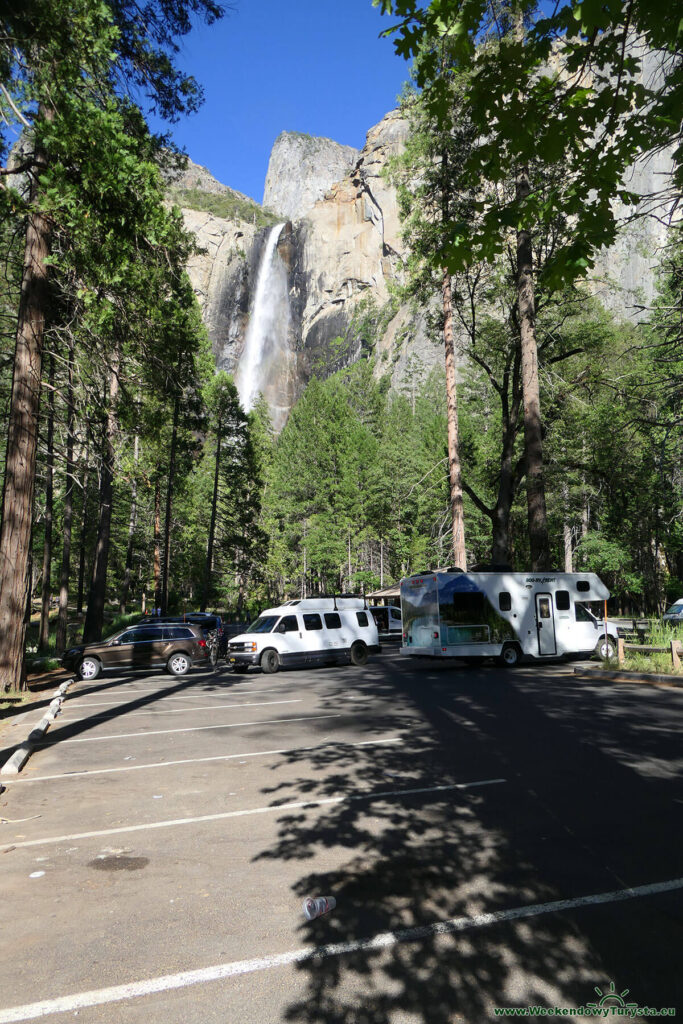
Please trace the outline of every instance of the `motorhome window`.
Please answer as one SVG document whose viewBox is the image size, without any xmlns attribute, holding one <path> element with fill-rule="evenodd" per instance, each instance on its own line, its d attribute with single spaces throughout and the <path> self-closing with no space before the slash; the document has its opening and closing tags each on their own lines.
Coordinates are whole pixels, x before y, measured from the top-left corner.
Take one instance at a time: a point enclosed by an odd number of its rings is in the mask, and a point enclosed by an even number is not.
<svg viewBox="0 0 683 1024">
<path fill-rule="evenodd" d="M 358 624 L 362 627 L 368 626 L 368 618 L 366 612 L 362 611 L 362 612 L 356 612 Z"/>
<path fill-rule="evenodd" d="M 570 607 L 570 596 L 568 591 L 564 590 L 560 590 L 555 592 L 556 607 L 558 611 L 567 611 Z"/>
<path fill-rule="evenodd" d="M 306 613 L 303 615 L 305 630 L 320 630 L 323 628 L 321 619 L 319 614 L 315 613 Z"/>
<path fill-rule="evenodd" d="M 324 617 L 326 628 L 331 629 L 341 629 L 341 621 L 340 617 L 338 613 L 325 613 Z"/>
<path fill-rule="evenodd" d="M 590 585 L 589 581 L 583 580 L 579 580 L 576 585 L 578 591 L 582 592 L 586 592 L 590 590 Z"/>
<path fill-rule="evenodd" d="M 499 592 L 499 609 L 502 611 L 511 611 L 511 594 L 508 592 Z"/>
<path fill-rule="evenodd" d="M 588 607 L 588 602 L 580 602 L 576 601 L 574 606 L 575 610 L 575 617 L 577 622 L 590 622 L 594 624 L 596 623 L 596 618 Z"/>
<path fill-rule="evenodd" d="M 260 616 L 250 625 L 246 631 L 248 633 L 267 633 L 271 632 L 278 621 L 278 616 Z"/>
<path fill-rule="evenodd" d="M 283 616 L 278 625 L 278 631 L 284 632 L 291 631 L 298 631 L 299 627 L 296 615 Z"/>
<path fill-rule="evenodd" d="M 538 605 L 539 617 L 542 619 L 551 619 L 551 603 L 549 598 L 545 597 L 540 597 L 538 600 Z"/>
</svg>

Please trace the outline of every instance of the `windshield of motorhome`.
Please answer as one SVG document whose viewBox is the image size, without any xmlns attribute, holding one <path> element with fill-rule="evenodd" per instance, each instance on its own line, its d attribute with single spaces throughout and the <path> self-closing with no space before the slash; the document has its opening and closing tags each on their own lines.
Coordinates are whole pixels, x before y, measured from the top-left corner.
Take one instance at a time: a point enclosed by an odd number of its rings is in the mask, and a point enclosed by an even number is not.
<svg viewBox="0 0 683 1024">
<path fill-rule="evenodd" d="M 403 580 L 401 587 L 401 601 L 403 620 L 404 644 L 411 646 L 418 646 L 422 647 L 439 645 L 438 597 L 436 579 L 432 576 Z"/>
</svg>

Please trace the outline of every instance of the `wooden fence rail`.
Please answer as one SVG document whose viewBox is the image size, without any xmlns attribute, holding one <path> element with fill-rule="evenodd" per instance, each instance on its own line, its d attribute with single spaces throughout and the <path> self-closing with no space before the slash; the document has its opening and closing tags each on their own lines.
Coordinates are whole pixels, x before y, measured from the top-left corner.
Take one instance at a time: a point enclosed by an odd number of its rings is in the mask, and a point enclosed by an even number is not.
<svg viewBox="0 0 683 1024">
<path fill-rule="evenodd" d="M 655 654 L 656 653 L 671 653 L 672 665 L 675 670 L 681 667 L 681 656 L 683 656 L 683 642 L 675 639 L 671 641 L 669 645 L 665 647 L 625 643 L 623 639 L 619 638 L 617 642 L 617 658 L 619 665 L 623 665 L 625 660 L 625 651 L 630 650 L 645 653 Z"/>
</svg>

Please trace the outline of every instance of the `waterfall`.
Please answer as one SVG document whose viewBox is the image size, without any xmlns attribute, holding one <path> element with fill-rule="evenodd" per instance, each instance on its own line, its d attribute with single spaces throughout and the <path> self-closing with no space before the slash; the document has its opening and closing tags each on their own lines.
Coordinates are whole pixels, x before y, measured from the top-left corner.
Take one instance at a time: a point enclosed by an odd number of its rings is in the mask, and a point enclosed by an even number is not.
<svg viewBox="0 0 683 1024">
<path fill-rule="evenodd" d="M 287 387 L 290 357 L 288 338 L 291 317 L 290 312 L 287 273 L 285 266 L 277 251 L 277 245 L 284 223 L 270 229 L 262 253 L 246 336 L 235 379 L 242 406 L 247 412 L 252 409 L 260 392 L 266 396 L 275 424 L 278 419 L 278 411 L 282 403 L 278 400 L 283 389 Z"/>
</svg>

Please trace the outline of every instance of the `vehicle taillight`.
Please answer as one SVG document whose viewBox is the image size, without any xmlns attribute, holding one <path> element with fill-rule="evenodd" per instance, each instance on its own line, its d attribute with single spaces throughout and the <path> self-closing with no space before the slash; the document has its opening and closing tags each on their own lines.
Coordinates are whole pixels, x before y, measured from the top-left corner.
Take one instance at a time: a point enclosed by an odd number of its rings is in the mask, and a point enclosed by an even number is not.
<svg viewBox="0 0 683 1024">
<path fill-rule="evenodd" d="M 438 639 L 439 637 L 439 633 L 435 631 L 434 633 L 433 631 L 433 637 L 434 639 Z"/>
<path fill-rule="evenodd" d="M 206 647 L 207 645 L 206 641 L 203 639 L 199 639 L 197 642 L 199 647 Z"/>
</svg>

